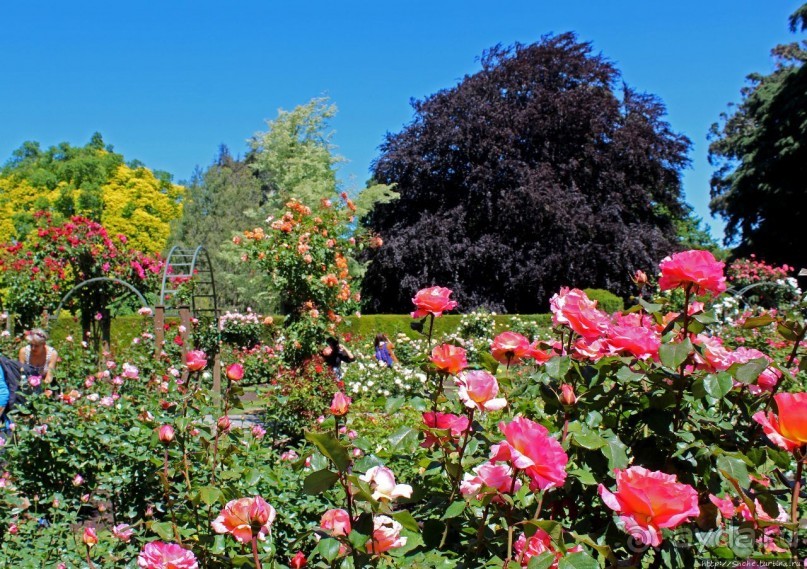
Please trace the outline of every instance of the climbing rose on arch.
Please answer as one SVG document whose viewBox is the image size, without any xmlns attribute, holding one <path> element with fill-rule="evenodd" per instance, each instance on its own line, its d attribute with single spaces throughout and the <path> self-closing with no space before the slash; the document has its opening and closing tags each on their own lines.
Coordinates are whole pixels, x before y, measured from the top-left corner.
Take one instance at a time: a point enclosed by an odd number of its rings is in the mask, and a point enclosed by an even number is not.
<svg viewBox="0 0 807 569">
<path fill-rule="evenodd" d="M 721 261 L 717 261 L 711 252 L 700 250 L 690 250 L 668 256 L 660 262 L 661 277 L 659 281 L 659 287 L 662 291 L 692 285 L 694 294 L 710 293 L 714 295 L 720 294 L 726 290 L 726 278 L 723 273 L 725 264 Z"/>
</svg>

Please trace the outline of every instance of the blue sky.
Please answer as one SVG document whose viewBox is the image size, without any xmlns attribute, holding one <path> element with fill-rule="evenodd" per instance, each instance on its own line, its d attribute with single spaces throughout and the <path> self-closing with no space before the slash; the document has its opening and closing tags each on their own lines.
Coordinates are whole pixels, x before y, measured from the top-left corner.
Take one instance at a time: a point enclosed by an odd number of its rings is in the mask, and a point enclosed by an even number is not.
<svg viewBox="0 0 807 569">
<path fill-rule="evenodd" d="M 774 67 L 768 51 L 776 44 L 801 39 L 787 31 L 787 18 L 803 1 L 711 0 L 669 2 L 541 0 L 502 2 L 458 1 L 358 2 L 190 1 L 118 3 L 105 1 L 57 2 L 6 2 L 0 17 L 0 162 L 25 140 L 38 140 L 46 147 L 64 140 L 82 146 L 96 130 L 124 156 L 172 173 L 177 181 L 188 179 L 196 166 L 208 166 L 222 142 L 236 155 L 245 152 L 247 139 L 281 108 L 290 108 L 326 94 L 340 109 L 333 125 L 338 152 L 350 161 L 340 171 L 347 187 L 362 185 L 385 133 L 396 132 L 413 118 L 409 101 L 451 86 L 479 68 L 477 57 L 494 44 L 530 43 L 551 32 L 573 31 L 617 64 L 629 86 L 659 95 L 667 105 L 671 124 L 693 140 L 692 167 L 683 175 L 686 199 L 720 236 L 723 224 L 708 217 L 707 129 L 738 95 L 748 72 L 768 72 Z"/>
</svg>

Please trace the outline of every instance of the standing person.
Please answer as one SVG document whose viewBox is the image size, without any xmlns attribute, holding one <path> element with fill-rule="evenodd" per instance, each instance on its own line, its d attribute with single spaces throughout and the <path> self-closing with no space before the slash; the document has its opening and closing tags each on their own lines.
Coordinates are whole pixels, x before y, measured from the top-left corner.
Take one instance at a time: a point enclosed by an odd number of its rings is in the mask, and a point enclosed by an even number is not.
<svg viewBox="0 0 807 569">
<path fill-rule="evenodd" d="M 375 350 L 375 356 L 378 361 L 385 364 L 391 368 L 398 360 L 394 353 L 394 346 L 389 340 L 386 335 L 380 333 L 376 335 L 374 342 Z"/>
<path fill-rule="evenodd" d="M 341 366 L 342 362 L 351 363 L 356 359 L 351 352 L 345 347 L 340 344 L 337 338 L 333 337 L 326 338 L 326 347 L 320 352 L 326 364 L 334 373 L 338 380 L 342 380 L 342 371 Z"/>
<path fill-rule="evenodd" d="M 29 331 L 26 335 L 27 345 L 20 349 L 19 354 L 19 361 L 24 364 L 28 364 L 32 369 L 32 373 L 38 375 L 42 378 L 42 383 L 49 384 L 53 381 L 53 374 L 58 357 L 58 355 L 55 349 L 47 345 L 48 335 L 43 329 L 36 328 Z"/>
</svg>

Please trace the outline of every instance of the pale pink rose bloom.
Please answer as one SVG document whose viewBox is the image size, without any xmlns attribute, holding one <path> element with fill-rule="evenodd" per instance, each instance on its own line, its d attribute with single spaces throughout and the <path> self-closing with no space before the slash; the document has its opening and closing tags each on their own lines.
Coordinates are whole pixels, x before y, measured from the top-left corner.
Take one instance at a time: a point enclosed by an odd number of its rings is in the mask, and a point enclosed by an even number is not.
<svg viewBox="0 0 807 569">
<path fill-rule="evenodd" d="M 145 544 L 138 557 L 137 561 L 139 569 L 198 569 L 198 562 L 192 551 L 186 549 L 175 543 L 166 543 L 158 541 Z"/>
<path fill-rule="evenodd" d="M 321 519 L 320 526 L 334 536 L 347 536 L 351 530 L 351 521 L 348 513 L 342 509 L 331 509 L 324 513 Z"/>
<path fill-rule="evenodd" d="M 456 308 L 457 302 L 448 298 L 453 293 L 449 288 L 435 286 L 418 291 L 412 301 L 416 305 L 416 310 L 410 314 L 412 318 L 421 318 L 431 313 L 436 317 L 441 316 L 443 312 Z"/>
<path fill-rule="evenodd" d="M 242 543 L 251 542 L 253 535 L 253 525 L 258 527 L 257 538 L 264 540 L 276 516 L 275 509 L 259 496 L 242 498 L 228 502 L 219 515 L 211 524 L 216 533 L 230 533 L 238 541 Z"/>
<path fill-rule="evenodd" d="M 370 540 L 367 541 L 366 546 L 367 553 L 378 554 L 406 545 L 408 539 L 400 535 L 403 528 L 401 524 L 388 516 L 378 515 L 373 518 L 374 529 Z"/>
<path fill-rule="evenodd" d="M 371 468 L 363 475 L 358 478 L 368 483 L 373 491 L 372 498 L 376 500 L 386 500 L 391 501 L 401 497 L 410 498 L 412 493 L 412 486 L 403 484 L 396 484 L 395 478 L 393 473 L 389 468 L 382 466 L 376 466 Z"/>
<path fill-rule="evenodd" d="M 505 464 L 497 464 L 486 462 L 473 469 L 474 474 L 466 473 L 460 487 L 461 492 L 463 496 L 470 496 L 482 500 L 486 494 L 491 493 L 511 494 L 518 491 L 522 486 L 521 481 L 517 479 L 514 482 L 512 468 Z"/>
<path fill-rule="evenodd" d="M 127 543 L 130 541 L 135 531 L 127 524 L 119 524 L 114 526 L 112 532 L 115 537 L 121 541 Z"/>
<path fill-rule="evenodd" d="M 496 378 L 491 374 L 483 370 L 474 370 L 460 373 L 455 382 L 458 388 L 458 397 L 467 408 L 476 409 L 482 411 L 494 411 L 503 409 L 507 404 L 506 398 L 497 398 L 499 387 Z"/>
</svg>

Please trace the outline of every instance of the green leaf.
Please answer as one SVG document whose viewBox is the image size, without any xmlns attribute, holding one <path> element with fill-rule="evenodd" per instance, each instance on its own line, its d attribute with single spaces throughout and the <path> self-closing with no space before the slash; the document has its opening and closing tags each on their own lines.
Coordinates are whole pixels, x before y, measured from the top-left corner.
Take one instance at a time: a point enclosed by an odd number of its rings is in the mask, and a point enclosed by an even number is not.
<svg viewBox="0 0 807 569">
<path fill-rule="evenodd" d="M 568 554 L 565 557 L 561 558 L 558 564 L 558 569 L 599 569 L 599 563 L 587 554 L 582 552 Z"/>
<path fill-rule="evenodd" d="M 350 464 L 350 458 L 347 450 L 331 433 L 317 433 L 307 432 L 304 437 L 316 446 L 321 453 L 332 461 L 339 470 L 343 472 L 347 470 Z"/>
<path fill-rule="evenodd" d="M 384 408 L 387 414 L 393 414 L 401 408 L 405 401 L 405 397 L 388 397 L 385 402 Z"/>
<path fill-rule="evenodd" d="M 608 460 L 608 466 L 609 470 L 628 468 L 627 446 L 618 439 L 614 434 L 613 438 L 605 438 L 607 444 L 600 449 L 603 454 Z"/>
<path fill-rule="evenodd" d="M 662 344 L 659 349 L 659 356 L 663 365 L 671 369 L 678 369 L 689 356 L 693 350 L 693 346 L 689 338 L 682 342 Z"/>
<path fill-rule="evenodd" d="M 555 554 L 549 551 L 545 551 L 539 555 L 533 556 L 530 560 L 528 564 L 527 569 L 549 569 L 556 562 Z"/>
<path fill-rule="evenodd" d="M 395 452 L 395 451 L 409 453 L 413 452 L 417 448 L 418 440 L 418 431 L 409 427 L 404 426 L 395 431 L 389 438 L 390 446 L 390 451 Z"/>
<path fill-rule="evenodd" d="M 173 527 L 171 522 L 153 522 L 150 529 L 162 538 L 165 542 L 173 541 L 175 536 L 174 537 Z"/>
<path fill-rule="evenodd" d="M 590 471 L 581 468 L 569 470 L 569 474 L 574 476 L 584 485 L 589 486 L 598 484 L 598 482 Z"/>
<path fill-rule="evenodd" d="M 324 538 L 318 543 L 317 550 L 328 563 L 332 563 L 338 556 L 341 544 L 338 540 L 331 538 Z"/>
<path fill-rule="evenodd" d="M 769 363 L 767 359 L 763 358 L 758 358 L 743 364 L 734 364 L 726 371 L 743 384 L 751 384 L 755 382 L 763 371 L 768 367 Z"/>
<path fill-rule="evenodd" d="M 392 517 L 397 521 L 405 528 L 411 531 L 419 533 L 420 529 L 416 521 L 413 517 L 409 511 L 403 510 L 393 514 Z"/>
<path fill-rule="evenodd" d="M 663 306 L 662 304 L 651 303 L 639 298 L 639 302 L 646 311 L 651 314 L 656 313 L 662 310 Z"/>
<path fill-rule="evenodd" d="M 798 335 L 790 328 L 780 323 L 777 327 L 777 332 L 786 340 L 795 342 L 798 338 Z"/>
<path fill-rule="evenodd" d="M 555 379 L 563 379 L 571 366 L 571 360 L 569 356 L 556 356 L 547 361 L 545 365 L 545 370 L 549 376 Z"/>
<path fill-rule="evenodd" d="M 201 499 L 206 505 L 211 506 L 216 503 L 223 498 L 223 493 L 219 488 L 211 486 L 204 486 L 199 489 L 199 495 Z"/>
<path fill-rule="evenodd" d="M 768 325 L 775 321 L 773 317 L 767 314 L 759 316 L 751 317 L 746 319 L 742 326 L 743 329 L 752 329 Z"/>
<path fill-rule="evenodd" d="M 498 361 L 494 359 L 490 353 L 486 352 L 481 352 L 479 355 L 481 366 L 486 370 L 495 376 L 500 365 Z"/>
<path fill-rule="evenodd" d="M 563 527 L 559 522 L 548 520 L 527 520 L 525 523 L 525 533 L 529 538 L 534 534 L 537 528 L 544 530 L 554 542 L 558 542 L 562 539 L 563 533 Z"/>
<path fill-rule="evenodd" d="M 749 487 L 750 481 L 746 465 L 742 460 L 724 455 L 717 459 L 716 465 L 719 472 L 728 480 L 737 482 L 743 487 Z"/>
<path fill-rule="evenodd" d="M 322 469 L 312 473 L 305 478 L 303 486 L 303 491 L 307 494 L 312 495 L 316 495 L 332 487 L 338 479 L 338 474 L 327 469 Z"/>
<path fill-rule="evenodd" d="M 591 450 L 595 450 L 601 448 L 607 444 L 604 438 L 595 432 L 588 430 L 580 432 L 572 433 L 572 442 L 581 447 Z"/>
<path fill-rule="evenodd" d="M 732 378 L 729 374 L 723 373 L 719 373 L 717 374 L 709 374 L 704 379 L 704 387 L 707 394 L 714 399 L 720 399 L 724 397 L 732 390 L 734 383 Z"/>
<path fill-rule="evenodd" d="M 450 505 L 444 514 L 441 519 L 449 519 L 457 517 L 462 514 L 464 510 L 466 505 L 465 501 L 456 501 Z"/>
</svg>

